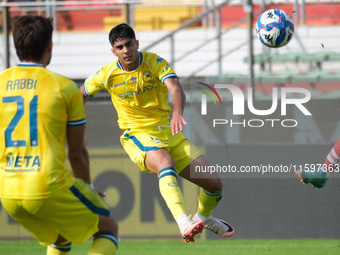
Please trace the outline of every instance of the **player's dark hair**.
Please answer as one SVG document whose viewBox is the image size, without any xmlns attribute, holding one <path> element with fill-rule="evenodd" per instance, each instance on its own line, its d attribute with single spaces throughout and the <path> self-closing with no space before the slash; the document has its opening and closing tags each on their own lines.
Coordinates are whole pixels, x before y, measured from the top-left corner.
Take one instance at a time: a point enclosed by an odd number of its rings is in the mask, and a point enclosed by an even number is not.
<svg viewBox="0 0 340 255">
<path fill-rule="evenodd" d="M 28 15 L 26 16 L 22 16 L 18 18 L 14 21 L 13 28 L 13 35 L 14 43 L 16 50 L 18 56 L 21 61 L 38 61 L 42 59 L 45 50 L 48 44 L 52 39 L 52 34 L 53 30 L 52 19 L 39 16 Z"/>
<path fill-rule="evenodd" d="M 109 41 L 112 46 L 117 40 L 122 39 L 130 38 L 131 39 L 136 39 L 134 30 L 128 25 L 124 23 L 118 25 L 113 28 L 112 29 L 109 34 Z"/>
</svg>

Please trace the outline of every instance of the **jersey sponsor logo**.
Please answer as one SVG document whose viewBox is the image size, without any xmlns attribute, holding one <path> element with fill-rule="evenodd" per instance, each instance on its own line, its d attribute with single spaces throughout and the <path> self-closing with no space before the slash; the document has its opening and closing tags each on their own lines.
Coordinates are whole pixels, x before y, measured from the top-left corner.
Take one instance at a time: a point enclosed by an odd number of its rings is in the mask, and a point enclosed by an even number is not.
<svg viewBox="0 0 340 255">
<path fill-rule="evenodd" d="M 170 64 L 166 64 L 164 68 L 162 69 L 162 73 L 165 73 L 169 71 L 171 67 Z"/>
<path fill-rule="evenodd" d="M 10 172 L 33 172 L 40 171 L 40 157 L 38 156 L 14 156 L 10 155 L 6 157 L 6 164 L 5 171 Z"/>
<path fill-rule="evenodd" d="M 121 86 L 126 84 L 125 81 L 121 83 L 118 83 L 118 84 L 114 84 L 113 87 L 115 87 L 115 88 L 119 86 Z M 112 86 L 111 87 L 112 87 Z"/>
<path fill-rule="evenodd" d="M 149 82 L 153 79 L 152 75 L 150 71 L 145 71 L 143 74 L 143 80 L 147 82 Z"/>
<path fill-rule="evenodd" d="M 134 97 L 140 94 L 142 94 L 148 91 L 150 91 L 157 88 L 158 87 L 154 85 L 155 83 L 151 84 L 153 85 L 147 85 L 142 88 L 140 88 L 136 91 L 137 90 L 131 90 L 124 93 L 118 94 L 119 100 L 123 100 L 125 99 Z"/>
<path fill-rule="evenodd" d="M 163 58 L 159 57 L 158 59 L 157 57 L 157 61 L 156 59 L 157 63 L 161 63 L 165 60 Z"/>
<path fill-rule="evenodd" d="M 138 82 L 136 77 L 133 77 L 129 80 L 131 80 L 131 84 L 136 84 Z"/>
<path fill-rule="evenodd" d="M 31 89 L 35 89 L 37 84 L 37 80 L 29 79 L 17 79 L 15 80 L 8 80 L 7 82 L 6 91 L 11 90 L 16 90 Z"/>
</svg>

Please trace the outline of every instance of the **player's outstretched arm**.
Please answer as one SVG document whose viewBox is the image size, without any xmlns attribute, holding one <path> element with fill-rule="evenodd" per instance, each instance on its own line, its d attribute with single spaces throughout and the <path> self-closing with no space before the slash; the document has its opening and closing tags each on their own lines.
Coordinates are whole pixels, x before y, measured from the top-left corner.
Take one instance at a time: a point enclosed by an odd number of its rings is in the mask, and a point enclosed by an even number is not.
<svg viewBox="0 0 340 255">
<path fill-rule="evenodd" d="M 171 125 L 172 129 L 172 134 L 174 135 L 183 130 L 183 125 L 187 125 L 187 123 L 183 115 L 182 115 L 184 110 L 185 104 L 185 100 L 186 100 L 184 92 L 181 86 L 177 77 L 170 77 L 172 78 L 167 78 L 164 82 L 168 89 L 172 95 L 173 108 L 172 113 Z"/>
</svg>

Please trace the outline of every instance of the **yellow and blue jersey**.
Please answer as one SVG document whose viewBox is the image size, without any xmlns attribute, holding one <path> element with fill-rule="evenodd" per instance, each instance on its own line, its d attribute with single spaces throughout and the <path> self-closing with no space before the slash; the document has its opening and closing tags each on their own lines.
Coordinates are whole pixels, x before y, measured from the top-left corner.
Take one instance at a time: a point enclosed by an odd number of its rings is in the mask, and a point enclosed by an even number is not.
<svg viewBox="0 0 340 255">
<path fill-rule="evenodd" d="M 139 66 L 136 70 L 128 72 L 123 70 L 118 60 L 114 61 L 103 67 L 93 75 L 87 78 L 84 84 L 84 91 L 89 96 L 93 96 L 101 90 L 107 90 L 111 95 L 111 99 L 118 115 L 118 123 L 120 128 L 124 130 L 132 128 L 149 127 L 158 125 L 168 119 L 171 109 L 168 103 L 168 90 L 163 81 L 170 77 L 178 77 L 168 62 L 156 54 L 147 52 L 139 53 Z"/>
<path fill-rule="evenodd" d="M 76 84 L 72 81 L 60 75 L 47 70 L 42 65 L 22 63 L 17 66 L 7 69 L 0 74 L 0 155 L 0 197 L 10 199 L 40 199 L 49 197 L 54 194 L 66 190 L 74 183 L 74 179 L 65 164 L 66 154 L 65 146 L 67 126 L 84 125 L 86 120 L 81 94 Z"/>
</svg>

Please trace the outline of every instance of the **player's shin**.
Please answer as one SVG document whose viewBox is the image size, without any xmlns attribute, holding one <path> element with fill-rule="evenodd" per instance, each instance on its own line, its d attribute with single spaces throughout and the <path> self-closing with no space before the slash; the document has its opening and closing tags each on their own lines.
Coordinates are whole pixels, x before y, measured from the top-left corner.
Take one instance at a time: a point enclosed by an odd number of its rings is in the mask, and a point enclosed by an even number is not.
<svg viewBox="0 0 340 255">
<path fill-rule="evenodd" d="M 184 203 L 181 191 L 178 185 L 177 180 L 177 171 L 172 167 L 167 167 L 158 172 L 159 180 L 159 184 L 160 192 L 177 223 L 179 227 L 184 243 L 195 241 L 195 235 L 202 232 L 204 225 L 203 221 L 194 222 L 186 215 L 184 207 Z"/>
<path fill-rule="evenodd" d="M 177 180 L 177 171 L 172 167 L 168 167 L 159 171 L 159 186 L 160 192 L 167 205 L 171 212 L 175 220 L 181 215 L 185 214 L 184 203 L 181 191 L 178 185 Z"/>
<path fill-rule="evenodd" d="M 201 220 L 206 221 L 210 218 L 210 216 L 215 208 L 218 204 L 222 197 L 222 190 L 214 192 L 210 192 L 205 190 L 202 188 L 199 189 L 198 202 L 198 216 L 199 216 Z"/>
<path fill-rule="evenodd" d="M 193 216 L 193 220 L 197 222 L 198 221 L 203 221 L 205 225 L 203 226 L 207 229 L 221 236 L 225 237 L 229 237 L 234 235 L 234 229 L 229 223 L 225 221 L 211 216 L 212 212 L 222 198 L 222 190 L 214 192 L 209 192 L 201 188 L 200 187 L 199 194 L 199 201 L 198 212 Z"/>
</svg>

